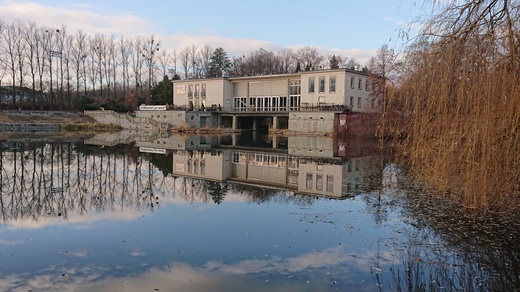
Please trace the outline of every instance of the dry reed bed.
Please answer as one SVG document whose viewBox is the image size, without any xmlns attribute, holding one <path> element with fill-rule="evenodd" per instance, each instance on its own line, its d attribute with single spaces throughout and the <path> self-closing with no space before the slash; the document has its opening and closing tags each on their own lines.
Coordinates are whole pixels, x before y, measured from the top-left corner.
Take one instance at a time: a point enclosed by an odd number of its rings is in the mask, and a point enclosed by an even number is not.
<svg viewBox="0 0 520 292">
<path fill-rule="evenodd" d="M 387 131 L 404 131 L 407 135 L 402 145 L 413 172 L 431 187 L 437 190 L 439 194 L 449 194 L 465 206 L 493 211 L 518 211 L 520 207 L 520 32 L 519 2 L 514 0 L 511 6 L 501 6 L 499 1 L 468 1 L 463 4 L 450 6 L 428 23 L 421 37 L 411 46 L 406 58 L 406 74 L 399 88 L 389 96 L 389 104 L 400 105 L 398 109 L 404 113 L 399 126 L 390 128 L 391 121 L 383 121 Z M 388 111 L 397 109 L 389 106 Z"/>
</svg>

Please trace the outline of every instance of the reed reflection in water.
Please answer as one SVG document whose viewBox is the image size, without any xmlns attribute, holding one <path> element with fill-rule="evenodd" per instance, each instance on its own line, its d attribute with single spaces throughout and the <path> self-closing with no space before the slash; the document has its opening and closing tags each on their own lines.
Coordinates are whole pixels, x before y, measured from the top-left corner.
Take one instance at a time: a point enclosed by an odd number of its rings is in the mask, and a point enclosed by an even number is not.
<svg viewBox="0 0 520 292">
<path fill-rule="evenodd" d="M 361 157 L 316 157 L 288 155 L 298 150 L 268 151 L 232 148 L 167 150 L 164 154 L 143 153 L 133 144 L 104 147 L 68 142 L 53 143 L 22 141 L 11 141 L 2 143 L 0 198 L 1 225 L 0 230 L 0 287 L 4 290 L 78 290 L 179 289 L 224 290 L 238 287 L 242 289 L 282 291 L 288 287 L 298 290 L 333 290 L 355 289 L 361 291 L 388 290 L 392 291 L 445 290 L 517 290 L 519 285 L 519 247 L 515 240 L 519 235 L 519 222 L 513 218 L 503 221 L 465 213 L 443 201 L 433 200 L 412 184 L 404 183 L 405 173 L 389 159 L 378 154 Z M 348 201 L 326 198 L 328 166 L 341 177 L 341 192 L 346 192 Z M 273 170 L 282 166 L 288 168 L 280 184 L 263 187 L 259 170 Z M 215 160 L 230 165 L 226 179 L 207 178 Z M 324 173 L 321 183 L 316 182 L 320 171 Z M 205 172 L 201 173 L 201 160 L 205 163 Z M 199 279 L 197 284 L 186 279 Z M 199 167 L 195 174 L 195 159 Z M 65 260 L 61 255 L 73 255 Z"/>
</svg>

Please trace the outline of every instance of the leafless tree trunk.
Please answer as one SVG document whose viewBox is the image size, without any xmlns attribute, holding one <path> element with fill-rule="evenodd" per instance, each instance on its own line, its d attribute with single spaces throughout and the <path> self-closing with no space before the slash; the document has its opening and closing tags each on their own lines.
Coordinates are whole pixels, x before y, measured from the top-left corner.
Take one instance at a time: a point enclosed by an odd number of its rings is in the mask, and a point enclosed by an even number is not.
<svg viewBox="0 0 520 292">
<path fill-rule="evenodd" d="M 121 63 L 122 85 L 122 92 L 123 96 L 126 96 L 129 89 L 130 79 L 129 67 L 130 65 L 130 55 L 131 57 L 133 46 L 132 48 L 131 42 L 123 37 L 121 37 L 118 44 L 120 63 Z"/>
<path fill-rule="evenodd" d="M 135 87 L 137 92 L 138 91 L 140 96 L 141 95 L 142 95 L 143 86 L 142 85 L 142 73 L 144 61 L 144 58 L 141 51 L 144 44 L 144 40 L 140 37 L 136 37 L 133 43 L 133 51 L 131 55 L 133 74 L 134 72 Z"/>
<path fill-rule="evenodd" d="M 85 72 L 85 60 L 87 57 L 87 52 L 88 54 L 87 48 L 88 44 L 86 35 L 82 31 L 78 31 L 73 39 L 72 43 L 70 47 L 71 51 L 71 60 L 73 69 L 75 73 L 75 82 L 76 92 L 75 97 L 78 101 L 82 85 L 81 84 L 81 79 L 86 79 Z"/>
<path fill-rule="evenodd" d="M 189 77 L 188 75 L 190 63 L 189 64 L 190 58 L 190 54 L 189 47 L 185 47 L 180 51 L 179 56 L 181 64 L 181 65 L 184 71 L 184 79 L 188 79 Z"/>
<path fill-rule="evenodd" d="M 204 45 L 200 50 L 201 70 L 201 77 L 207 77 L 208 73 L 209 73 L 210 61 L 212 54 L 214 49 L 209 45 Z"/>
<path fill-rule="evenodd" d="M 14 107 L 16 100 L 15 101 L 16 96 L 15 87 L 16 83 L 17 71 L 16 48 L 16 35 L 17 33 L 15 24 L 8 24 L 6 28 L 3 34 L 2 33 L 3 38 L 3 42 L 1 43 L 2 47 L 3 54 L 6 58 L 6 62 L 9 73 L 11 75 L 12 93 L 12 106 Z"/>
<path fill-rule="evenodd" d="M 188 47 L 190 59 L 190 63 L 192 67 L 192 70 L 193 78 L 197 78 L 199 77 L 198 74 L 199 61 L 198 54 L 198 47 L 196 44 L 192 44 L 188 46 Z"/>
</svg>

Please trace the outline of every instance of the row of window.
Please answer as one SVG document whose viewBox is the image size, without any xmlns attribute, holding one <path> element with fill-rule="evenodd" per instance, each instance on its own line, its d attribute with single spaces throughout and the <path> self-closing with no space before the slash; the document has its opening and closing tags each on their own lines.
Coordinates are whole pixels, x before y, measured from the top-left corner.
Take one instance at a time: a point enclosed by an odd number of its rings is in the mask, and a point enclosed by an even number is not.
<svg viewBox="0 0 520 292">
<path fill-rule="evenodd" d="M 357 99 L 357 107 L 360 108 L 362 107 L 362 99 L 363 98 L 359 97 Z M 370 100 L 371 104 L 371 108 L 375 108 L 376 106 L 376 98 L 375 100 L 374 98 Z M 350 98 L 350 103 L 349 103 L 352 108 L 354 108 L 354 98 L 352 95 Z M 366 98 L 367 103 L 370 101 L 368 100 L 370 99 Z"/>
<path fill-rule="evenodd" d="M 316 181 L 315 188 L 313 182 L 314 174 L 312 173 L 306 173 L 306 189 L 311 190 L 315 190 L 322 191 L 324 186 L 324 179 L 323 174 L 316 174 Z M 326 191 L 328 191 L 332 192 L 334 189 L 334 175 L 327 175 L 326 178 Z"/>
<path fill-rule="evenodd" d="M 325 88 L 326 78 L 325 76 L 320 76 L 318 79 L 318 91 L 319 93 L 323 93 L 325 92 Z M 336 76 L 329 76 L 329 93 L 334 93 L 336 90 Z M 315 91 L 315 77 L 309 77 L 308 84 L 308 92 L 310 93 L 314 93 Z"/>
<path fill-rule="evenodd" d="M 198 174 L 200 170 L 200 173 L 201 175 L 205 175 L 205 161 L 193 160 L 189 159 L 187 162 L 187 172 L 190 173 Z"/>
<path fill-rule="evenodd" d="M 206 84 L 194 84 L 196 85 L 191 84 L 189 85 L 188 86 L 188 98 L 200 98 L 198 97 L 205 99 L 206 97 Z"/>
<path fill-rule="evenodd" d="M 360 76 L 358 79 L 358 90 L 362 90 L 362 80 L 363 80 Z M 355 87 L 355 78 L 353 75 L 351 78 L 351 89 L 354 89 Z M 365 90 L 368 91 L 369 85 L 369 83 L 367 79 L 365 82 Z"/>
<path fill-rule="evenodd" d="M 325 90 L 326 84 L 326 76 L 319 76 L 318 79 L 318 93 L 325 93 L 326 89 Z M 328 85 L 329 83 L 328 92 L 331 93 L 335 93 L 336 91 L 336 76 L 329 76 L 329 80 Z M 308 82 L 308 92 L 311 93 L 315 93 L 315 77 L 309 77 Z M 363 78 L 359 77 L 358 80 L 358 89 L 362 91 Z M 353 75 L 351 78 L 351 89 L 355 89 L 355 81 L 356 79 Z M 368 91 L 368 87 L 369 83 L 367 79 L 365 82 L 365 90 Z"/>
<path fill-rule="evenodd" d="M 288 101 L 286 96 L 273 96 L 251 97 L 248 98 L 244 97 L 234 97 L 233 102 L 234 110 L 237 111 L 287 111 L 287 107 L 289 104 L 289 110 L 294 111 L 300 109 L 301 97 L 298 95 L 291 95 Z"/>
<path fill-rule="evenodd" d="M 290 169 L 297 169 L 299 164 L 298 162 L 298 158 L 294 157 L 288 157 L 281 155 L 265 153 L 248 153 L 240 151 L 232 152 L 232 163 L 237 164 L 246 164 L 246 158 L 248 159 L 247 163 L 250 165 L 264 166 L 280 168 L 286 168 L 286 162 L 288 161 L 287 167 Z"/>
</svg>

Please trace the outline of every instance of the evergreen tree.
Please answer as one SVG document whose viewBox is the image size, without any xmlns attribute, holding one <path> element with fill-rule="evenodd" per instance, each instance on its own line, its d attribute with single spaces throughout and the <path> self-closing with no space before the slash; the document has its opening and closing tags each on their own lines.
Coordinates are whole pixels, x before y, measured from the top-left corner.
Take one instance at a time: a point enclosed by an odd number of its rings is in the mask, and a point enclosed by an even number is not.
<svg viewBox="0 0 520 292">
<path fill-rule="evenodd" d="M 153 87 L 151 92 L 153 101 L 152 99 L 151 103 L 154 104 L 160 104 L 158 105 L 171 104 L 173 101 L 173 86 L 171 80 L 167 77 L 169 76 L 165 75 L 162 81 L 158 83 Z M 177 77 L 177 75 L 173 77 Z"/>
<path fill-rule="evenodd" d="M 331 69 L 338 69 L 339 67 L 339 59 L 334 55 L 330 58 L 329 63 L 330 70 Z"/>
<path fill-rule="evenodd" d="M 222 77 L 223 75 L 223 71 L 228 70 L 231 66 L 231 62 L 225 51 L 222 47 L 220 47 L 215 49 L 211 58 L 210 59 L 209 71 L 207 77 Z"/>
<path fill-rule="evenodd" d="M 297 66 L 295 72 L 297 73 L 301 71 L 302 71 L 301 66 L 301 65 L 298 61 Z"/>
</svg>

